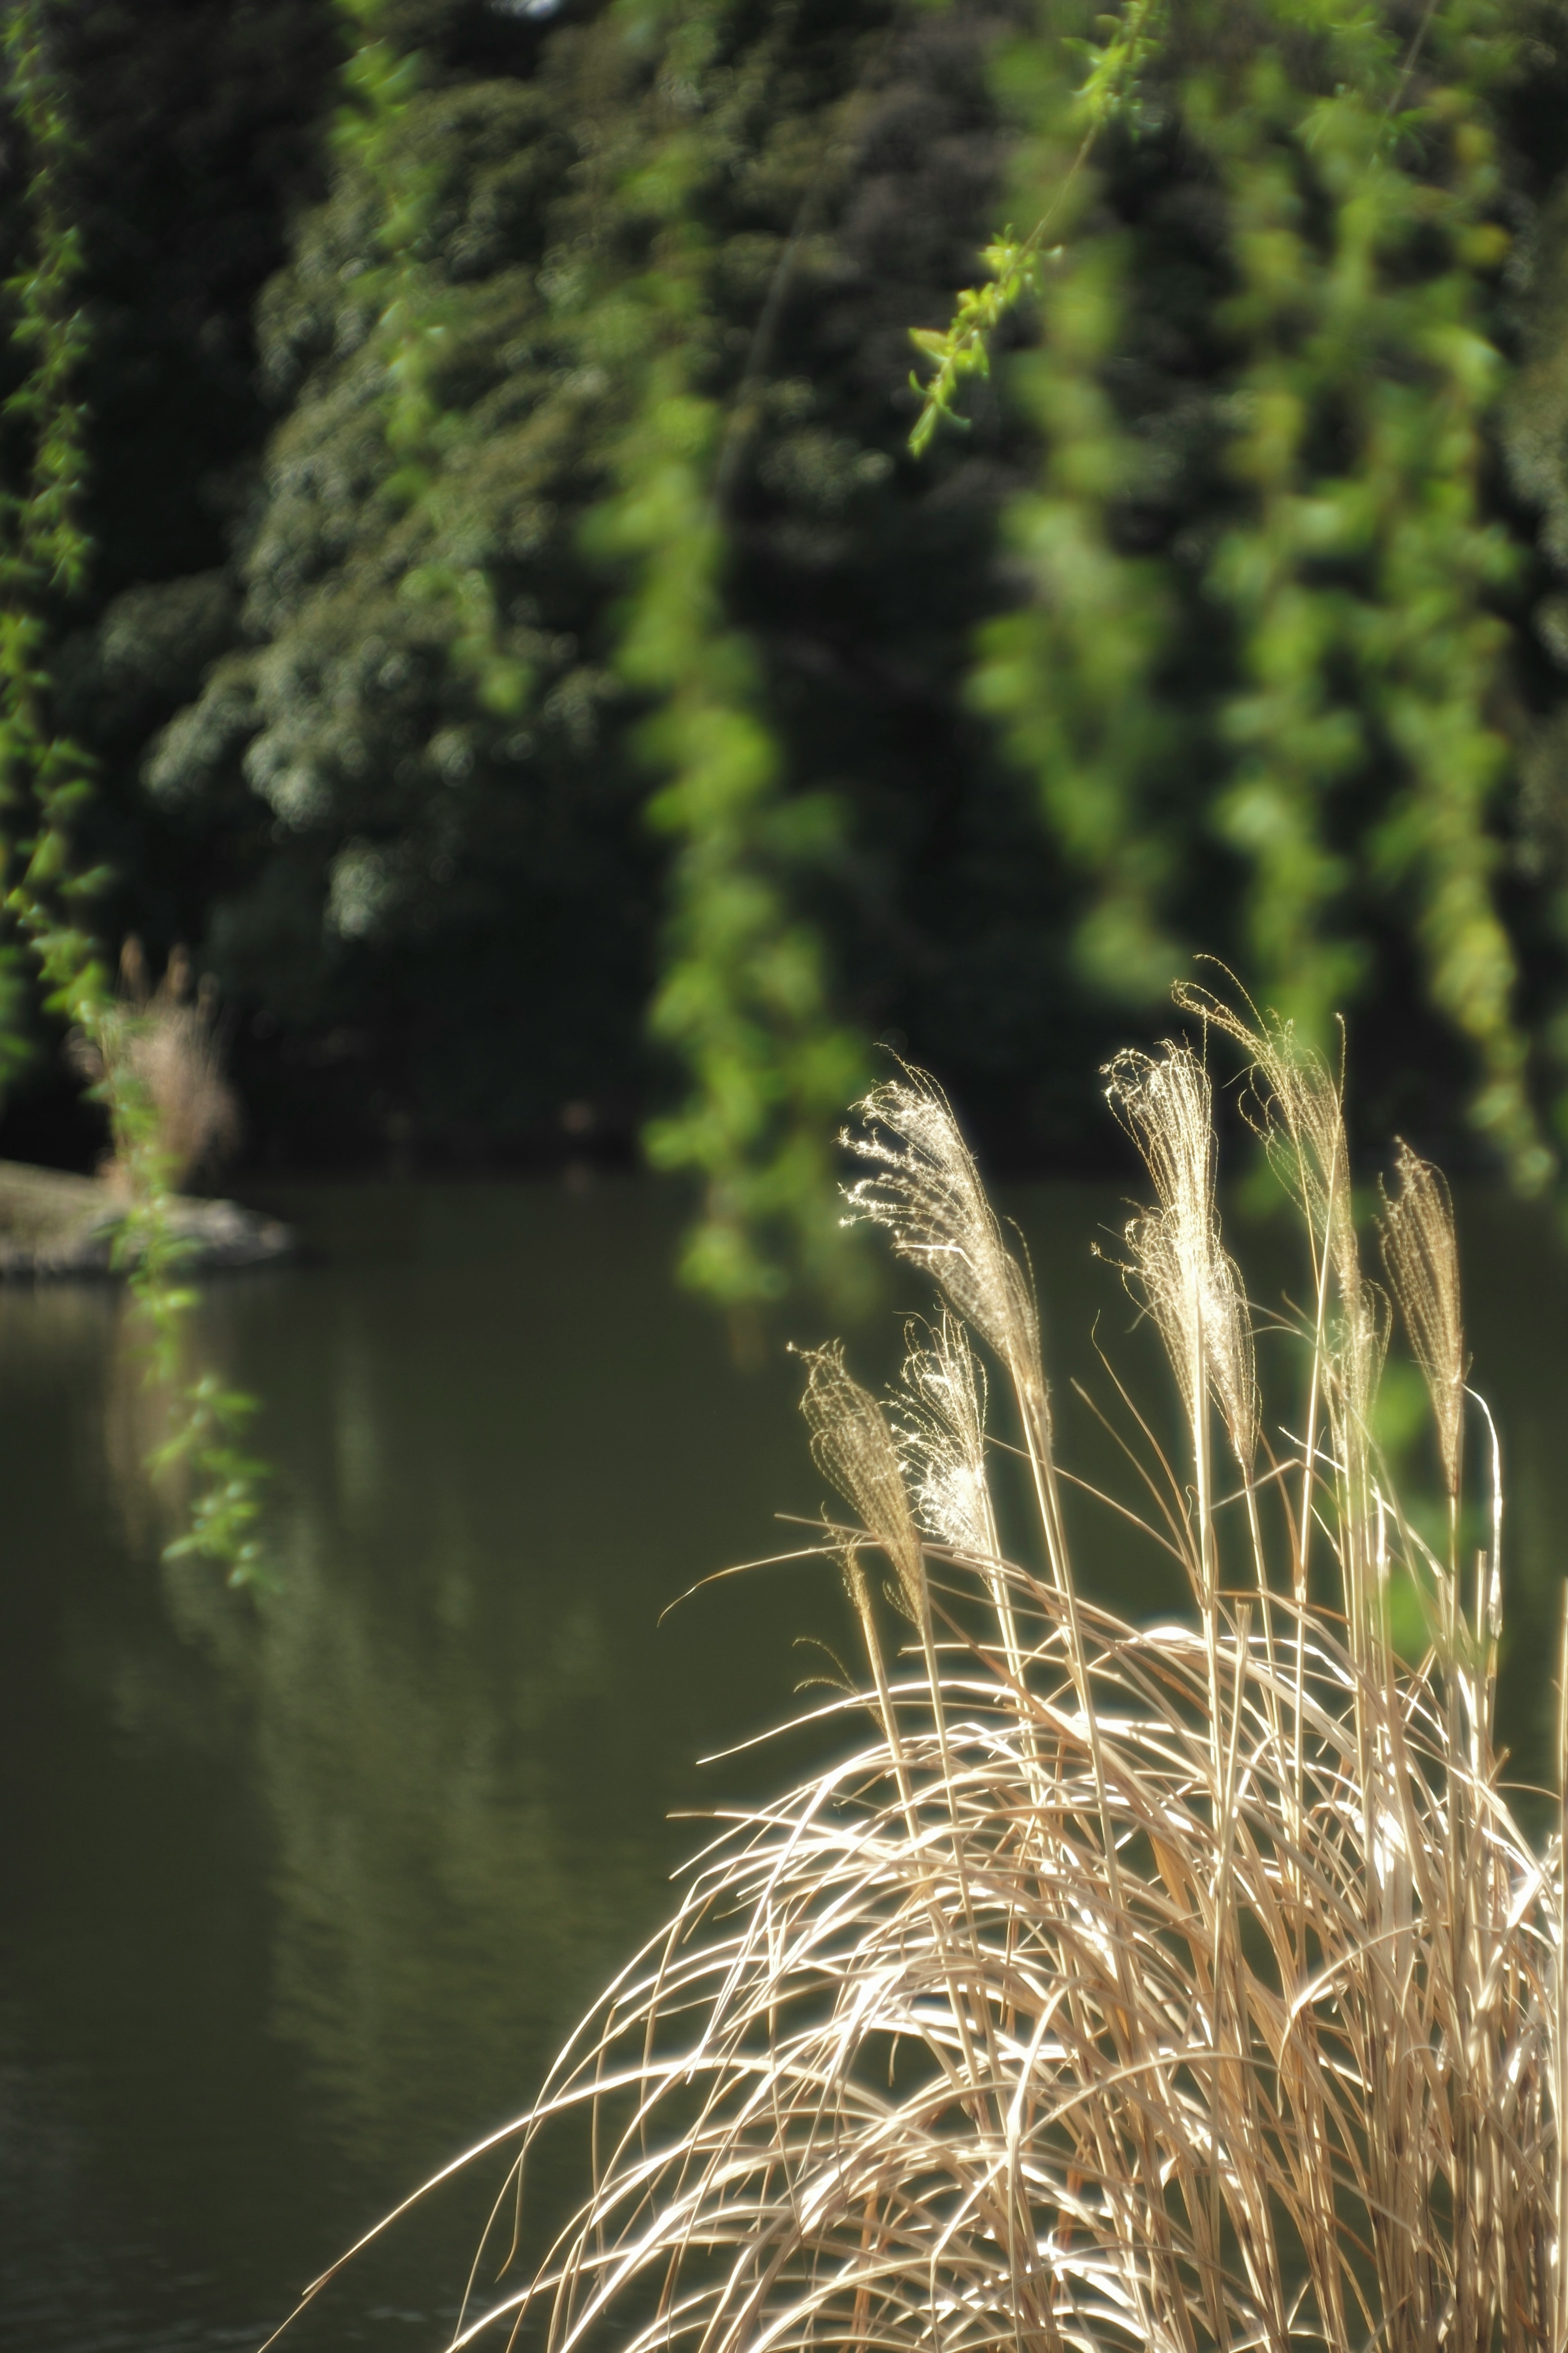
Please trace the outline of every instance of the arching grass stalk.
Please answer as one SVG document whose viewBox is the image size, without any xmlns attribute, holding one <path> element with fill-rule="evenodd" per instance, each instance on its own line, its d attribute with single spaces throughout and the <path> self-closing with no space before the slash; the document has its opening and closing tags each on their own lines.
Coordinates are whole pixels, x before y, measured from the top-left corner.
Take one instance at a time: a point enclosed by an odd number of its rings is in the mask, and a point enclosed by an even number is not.
<svg viewBox="0 0 1568 2353">
<path fill-rule="evenodd" d="M 1141 1630 L 1085 1599 L 1061 1493 L 1033 1296 L 941 1093 L 916 1072 L 877 1089 L 851 1141 L 867 1169 L 849 1197 L 940 1289 L 944 1309 L 883 1407 L 831 1349 L 806 1359 L 814 1456 L 850 1511 L 828 1534 L 866 1638 L 868 1683 L 816 1713 L 843 1737 L 841 1758 L 767 1804 L 723 1811 L 671 1920 L 612 1986 L 563 2052 L 532 2109 L 484 2151 L 516 2147 L 453 2345 L 508 2341 L 525 2325 L 554 2353 L 612 2340 L 634 2353 L 1040 2348 L 1531 2348 L 1564 2343 L 1564 1967 L 1562 1833 L 1537 1857 L 1510 1813 L 1492 1742 L 1498 1534 L 1468 1580 L 1409 1529 L 1370 1433 L 1390 1303 L 1363 1275 L 1350 1204 L 1339 1082 L 1289 1027 L 1189 991 L 1185 1005 L 1238 1044 L 1251 1071 L 1250 1110 L 1302 1219 L 1321 1287 L 1298 1332 L 1319 1433 L 1305 1451 L 1269 1424 L 1258 1391 L 1251 1312 L 1219 1229 L 1205 1063 L 1184 1043 L 1110 1066 L 1110 1097 L 1150 1166 L 1157 1199 L 1128 1227 L 1126 1278 L 1163 1340 L 1183 1408 L 1184 1457 L 1170 1462 L 1134 1421 L 1162 1543 L 1185 1570 L 1196 1622 Z M 1465 1366 L 1451 1219 L 1442 1184 L 1407 1152 L 1384 1223 L 1388 1276 L 1433 1395 L 1446 1476 L 1462 1468 L 1452 1405 Z M 1004 1557 L 971 1335 L 989 1355 L 1037 1477 L 1034 1558 Z M 542 2139 L 574 2116 L 592 2123 L 589 2178 L 577 2212 L 513 2279 L 518 2211 Z M 1389 1641 L 1387 1583 L 1397 1567 L 1426 1604 L 1428 1647 L 1413 1665 Z M 1318 1592 L 1303 1581 L 1302 1512 L 1318 1525 Z"/>
<path fill-rule="evenodd" d="M 82 586 L 91 552 L 79 515 L 85 472 L 82 414 L 75 386 L 86 347 L 86 326 L 75 298 L 82 255 L 66 195 L 74 140 L 59 77 L 50 64 L 46 0 L 14 0 L 0 32 L 5 101 L 25 149 L 31 248 L 5 286 L 14 340 L 30 365 L 0 412 L 6 479 L 0 499 L 0 820 L 4 826 L 5 906 L 46 987 L 46 1006 L 83 1035 L 100 1074 L 90 1092 L 107 1109 L 118 1169 L 130 1198 L 114 1246 L 151 1336 L 149 1373 L 172 1399 L 172 1432 L 153 1467 L 188 1463 L 195 1484 L 189 1527 L 169 1551 L 200 1554 L 225 1567 L 231 1584 L 255 1583 L 263 1574 L 257 1486 L 265 1471 L 237 1443 L 255 1402 L 227 1388 L 211 1369 L 191 1370 L 187 1320 L 197 1295 L 181 1275 L 191 1247 L 174 1232 L 172 1169 L 155 1106 L 128 1050 L 139 1016 L 115 996 L 100 946 L 86 925 L 86 912 L 107 877 L 77 866 L 73 829 L 93 791 L 91 759 L 53 729 L 48 658 L 51 606 Z M 24 1059 L 27 976 L 14 946 L 0 967 L 0 1065 L 14 1071 Z"/>
</svg>

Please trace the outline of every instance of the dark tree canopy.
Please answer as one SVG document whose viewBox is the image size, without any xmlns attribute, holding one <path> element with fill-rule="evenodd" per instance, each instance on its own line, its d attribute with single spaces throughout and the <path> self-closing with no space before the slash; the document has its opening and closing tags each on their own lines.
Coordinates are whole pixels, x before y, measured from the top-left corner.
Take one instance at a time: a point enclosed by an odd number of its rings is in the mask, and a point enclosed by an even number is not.
<svg viewBox="0 0 1568 2353">
<path fill-rule="evenodd" d="M 1015 1166 L 1061 1166 L 1099 1148 L 1083 1067 L 1205 946 L 1313 1029 L 1356 1010 L 1365 1120 L 1453 1143 L 1468 1105 L 1486 1152 L 1539 1183 L 1563 1060 L 1563 702 L 1568 481 L 1563 276 L 1568 23 L 1557 6 L 1185 6 L 1110 21 L 1061 0 L 564 5 L 162 0 L 55 11 L 80 132 L 96 571 L 57 625 L 59 709 L 103 765 L 95 843 L 114 867 L 113 923 L 196 942 L 240 1019 L 239 1062 L 258 1143 L 289 1159 L 414 1138 L 429 1153 L 538 1153 L 567 1131 L 624 1144 L 664 1103 L 656 1153 L 706 1177 L 710 1219 L 693 1271 L 727 1297 L 766 1296 L 791 1259 L 831 1257 L 824 1185 L 833 1109 L 881 1035 L 938 1067 Z M 1048 254 L 992 340 L 997 372 L 959 384 L 968 423 L 911 455 L 910 328 L 942 330 L 999 224 L 1048 217 Z"/>
</svg>

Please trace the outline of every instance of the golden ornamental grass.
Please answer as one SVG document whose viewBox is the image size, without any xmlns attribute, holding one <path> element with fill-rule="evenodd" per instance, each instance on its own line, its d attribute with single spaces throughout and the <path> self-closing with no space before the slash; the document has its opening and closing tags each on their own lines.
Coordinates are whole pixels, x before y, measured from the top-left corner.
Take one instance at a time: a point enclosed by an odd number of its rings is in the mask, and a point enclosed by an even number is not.
<svg viewBox="0 0 1568 2353">
<path fill-rule="evenodd" d="M 723 1816 L 671 1919 L 595 2008 L 515 2132 L 519 2149 L 455 2344 L 479 2340 L 700 2353 L 1010 2348 L 1563 2348 L 1568 2017 L 1561 1831 L 1539 1858 L 1510 1813 L 1493 1740 L 1500 1501 L 1489 1497 L 1490 1546 L 1466 1563 L 1457 1554 L 1465 1369 L 1451 1211 L 1442 1181 L 1406 1150 L 1382 1223 L 1385 1270 L 1431 1394 L 1451 1507 L 1446 1556 L 1406 1524 L 1369 1428 L 1391 1314 L 1359 1260 L 1339 1084 L 1289 1029 L 1188 990 L 1184 1007 L 1241 1047 L 1253 1113 L 1304 1221 L 1312 1271 L 1289 1439 L 1267 1430 L 1258 1397 L 1251 1311 L 1219 1231 L 1207 1071 L 1184 1043 L 1111 1064 L 1107 1091 L 1149 1166 L 1156 1200 L 1128 1227 L 1125 1275 L 1169 1353 L 1184 1418 L 1186 1459 L 1169 1464 L 1142 1431 L 1152 1529 L 1186 1570 L 1194 1623 L 1139 1630 L 1080 1598 L 1063 1516 L 1035 1300 L 941 1092 L 914 1071 L 876 1090 L 849 1144 L 864 1167 L 848 1198 L 943 1294 L 886 1404 L 855 1382 L 837 1348 L 808 1356 L 805 1406 L 816 1461 L 848 1508 L 827 1531 L 865 1640 L 866 1687 L 835 1701 L 849 1753 L 768 1805 Z M 592 2120 L 590 2175 L 581 2205 L 534 2273 L 492 2287 L 540 2137 L 574 2111 Z M 1033 1562 L 1001 1556 L 993 1484 L 1003 1451 L 1022 1457 L 1039 1524 Z M 1424 1598 L 1429 1647 L 1414 1665 L 1392 1647 L 1388 1593 L 1399 1575 Z M 989 1352 L 1009 1444 L 986 1440 L 987 1388 L 971 1338 Z"/>
</svg>

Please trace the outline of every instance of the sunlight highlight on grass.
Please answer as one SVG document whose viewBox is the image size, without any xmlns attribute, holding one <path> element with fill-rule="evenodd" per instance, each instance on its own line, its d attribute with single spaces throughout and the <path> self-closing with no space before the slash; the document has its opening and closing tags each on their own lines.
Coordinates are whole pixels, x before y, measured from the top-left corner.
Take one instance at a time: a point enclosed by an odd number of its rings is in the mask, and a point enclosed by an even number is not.
<svg viewBox="0 0 1568 2353">
<path fill-rule="evenodd" d="M 612 2341 L 627 2353 L 796 2353 L 796 2348 L 1206 2348 L 1561 2347 L 1568 2324 L 1562 2265 L 1568 2047 L 1561 1832 L 1536 1856 L 1500 1789 L 1493 1730 L 1501 1507 L 1489 1441 L 1491 1545 L 1469 1564 L 1436 1555 L 1406 1525 L 1371 1431 L 1392 1306 L 1361 1268 L 1338 1081 L 1286 1026 L 1192 990 L 1183 1007 L 1242 1050 L 1251 1112 L 1304 1221 L 1314 1286 L 1299 1329 L 1304 1383 L 1275 1435 L 1258 1398 L 1252 1312 L 1219 1231 L 1207 1063 L 1182 1043 L 1111 1065 L 1108 1093 L 1151 1168 L 1157 1201 L 1127 1229 L 1125 1280 L 1158 1325 L 1184 1406 L 1187 1459 L 1171 1463 L 1124 1398 L 1141 1516 L 1187 1572 L 1194 1622 L 1139 1630 L 1083 1599 L 1064 1514 L 1034 1296 L 940 1091 L 915 1071 L 875 1090 L 852 1143 L 865 1170 L 848 1197 L 943 1293 L 886 1405 L 854 1380 L 837 1347 L 808 1356 L 805 1408 L 816 1459 L 850 1514 L 822 1527 L 864 1637 L 866 1680 L 819 1710 L 849 1737 L 843 1760 L 764 1804 L 721 1815 L 669 1923 L 617 1979 L 563 2053 L 534 2108 L 486 2148 L 517 2147 L 454 2344 L 528 2337 L 557 2353 Z M 1441 1180 L 1406 1152 L 1384 1220 L 1384 1263 L 1434 1404 L 1457 1529 L 1465 1362 L 1451 1215 Z M 574 2114 L 592 2122 L 590 2170 L 580 2206 L 537 2268 L 505 2267 L 539 2142 Z M 994 1483 L 1021 1459 L 1039 1525 L 1034 1561 L 1002 1556 Z M 1010 1443 L 986 1439 L 987 1390 L 966 1326 L 996 1360 Z M 1394 1647 L 1391 1594 L 1426 1630 L 1414 1663 Z"/>
</svg>

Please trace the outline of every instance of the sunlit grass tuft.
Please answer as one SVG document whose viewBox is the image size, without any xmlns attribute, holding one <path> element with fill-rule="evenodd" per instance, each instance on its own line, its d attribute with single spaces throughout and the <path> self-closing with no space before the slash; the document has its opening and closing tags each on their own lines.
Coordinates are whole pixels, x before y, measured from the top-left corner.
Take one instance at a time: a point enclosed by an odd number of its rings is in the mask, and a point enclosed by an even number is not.
<svg viewBox="0 0 1568 2353">
<path fill-rule="evenodd" d="M 849 1198 L 944 1294 L 885 1405 L 854 1380 L 837 1348 L 808 1356 L 805 1405 L 816 1458 L 849 1508 L 823 1541 L 840 1567 L 865 1644 L 865 1687 L 831 1700 L 848 1753 L 775 1801 L 721 1816 L 673 1918 L 602 1999 L 511 2135 L 520 2145 L 455 2343 L 527 2329 L 540 2345 L 756 2353 L 843 2346 L 952 2353 L 981 2348 L 1562 2348 L 1568 2332 L 1562 2261 L 1568 2046 L 1561 1833 L 1534 1855 L 1500 1789 L 1493 1729 L 1501 1510 L 1489 1442 L 1491 1544 L 1470 1562 L 1431 1551 L 1406 1525 L 1370 1433 L 1391 1308 L 1361 1267 L 1338 1084 L 1289 1030 L 1190 993 L 1184 1005 L 1242 1047 L 1255 1116 L 1305 1225 L 1313 1287 L 1299 1323 L 1302 1379 L 1272 1425 L 1258 1395 L 1252 1312 L 1219 1231 L 1207 1071 L 1185 1045 L 1113 1063 L 1108 1093 L 1151 1168 L 1156 1198 L 1127 1229 L 1125 1273 L 1170 1356 L 1187 1437 L 1173 1464 L 1129 1409 L 1135 1509 L 1185 1570 L 1193 1622 L 1139 1630 L 1081 1598 L 1064 1511 L 1034 1297 L 941 1093 L 914 1072 L 876 1090 L 853 1144 L 866 1168 Z M 1430 1393 L 1457 1531 L 1466 1370 L 1451 1215 L 1441 1181 L 1406 1152 L 1384 1226 L 1384 1264 Z M 514 2281 L 502 2266 L 541 2137 L 576 2112 L 593 2126 L 585 2194 L 542 2263 Z M 1038 1527 L 1033 1562 L 1001 1556 L 994 1480 L 1006 1455 L 1020 1460 Z M 1426 1648 L 1411 1664 L 1392 1641 L 1390 1591 L 1420 1599 Z M 985 1437 L 986 1386 L 968 1329 L 993 1355 L 1011 1422 L 1006 1448 Z"/>
</svg>

